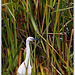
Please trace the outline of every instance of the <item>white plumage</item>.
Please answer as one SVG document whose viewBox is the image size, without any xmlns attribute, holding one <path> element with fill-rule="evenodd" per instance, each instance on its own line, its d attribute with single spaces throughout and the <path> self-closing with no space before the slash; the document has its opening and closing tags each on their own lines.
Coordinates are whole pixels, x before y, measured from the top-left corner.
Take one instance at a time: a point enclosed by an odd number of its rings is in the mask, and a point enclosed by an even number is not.
<svg viewBox="0 0 75 75">
<path fill-rule="evenodd" d="M 17 75 L 25 75 L 26 74 L 26 70 L 25 65 L 27 68 L 27 64 L 28 66 L 27 71 L 28 75 L 31 75 L 32 69 L 31 65 L 30 64 L 30 53 L 29 42 L 32 41 L 37 40 L 32 37 L 28 37 L 26 40 L 26 56 L 25 60 L 19 67 L 17 73 Z"/>
</svg>

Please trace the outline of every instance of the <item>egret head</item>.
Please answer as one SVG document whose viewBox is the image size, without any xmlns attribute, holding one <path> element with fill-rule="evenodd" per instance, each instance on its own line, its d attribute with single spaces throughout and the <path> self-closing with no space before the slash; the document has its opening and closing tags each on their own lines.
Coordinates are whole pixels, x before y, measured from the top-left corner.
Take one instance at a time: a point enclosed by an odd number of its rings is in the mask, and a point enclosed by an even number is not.
<svg viewBox="0 0 75 75">
<path fill-rule="evenodd" d="M 32 41 L 39 40 L 41 39 L 36 39 L 32 37 L 29 37 L 25 40 L 28 41 Z"/>
<path fill-rule="evenodd" d="M 34 38 L 33 37 L 29 37 L 25 40 L 28 41 L 34 41 Z"/>
<path fill-rule="evenodd" d="M 40 39 L 36 39 L 32 37 L 29 37 L 25 40 L 28 41 L 33 41 L 38 40 Z"/>
</svg>

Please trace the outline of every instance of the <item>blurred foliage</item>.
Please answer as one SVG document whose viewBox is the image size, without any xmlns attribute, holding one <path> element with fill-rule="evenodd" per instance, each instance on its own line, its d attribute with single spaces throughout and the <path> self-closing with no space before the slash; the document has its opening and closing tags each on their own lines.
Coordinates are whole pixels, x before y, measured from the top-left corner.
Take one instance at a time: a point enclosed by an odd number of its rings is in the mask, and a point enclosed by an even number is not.
<svg viewBox="0 0 75 75">
<path fill-rule="evenodd" d="M 2 75 L 17 75 L 17 70 L 20 64 L 25 60 L 26 48 L 26 41 L 25 41 L 28 36 L 31 36 L 35 38 L 41 38 L 41 40 L 39 41 L 32 42 L 30 43 L 31 57 L 31 64 L 33 68 L 32 69 L 32 75 L 73 75 L 73 38 L 73 4 L 74 6 L 73 0 L 2 0 Z"/>
</svg>

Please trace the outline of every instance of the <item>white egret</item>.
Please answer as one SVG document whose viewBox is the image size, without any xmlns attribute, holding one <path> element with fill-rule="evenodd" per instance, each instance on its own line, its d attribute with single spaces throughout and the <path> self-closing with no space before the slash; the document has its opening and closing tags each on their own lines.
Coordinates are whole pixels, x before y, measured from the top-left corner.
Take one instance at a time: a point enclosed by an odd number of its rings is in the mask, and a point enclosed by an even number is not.
<svg viewBox="0 0 75 75">
<path fill-rule="evenodd" d="M 30 64 L 30 53 L 29 42 L 31 41 L 38 40 L 33 38 L 34 37 L 28 37 L 26 40 L 26 56 L 25 60 L 19 67 L 17 73 L 17 75 L 25 75 L 26 73 L 26 69 L 27 67 L 27 71 L 28 75 L 31 75 L 32 69 L 31 65 Z M 26 68 L 25 69 L 25 67 L 26 67 Z"/>
</svg>

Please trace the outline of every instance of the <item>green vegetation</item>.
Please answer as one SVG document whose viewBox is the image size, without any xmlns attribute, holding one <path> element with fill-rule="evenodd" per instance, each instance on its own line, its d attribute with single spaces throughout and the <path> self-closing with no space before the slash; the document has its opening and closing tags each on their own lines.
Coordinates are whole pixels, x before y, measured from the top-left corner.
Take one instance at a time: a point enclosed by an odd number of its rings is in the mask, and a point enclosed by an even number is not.
<svg viewBox="0 0 75 75">
<path fill-rule="evenodd" d="M 17 70 L 20 64 L 25 60 L 26 48 L 26 38 L 29 36 L 31 36 L 35 38 L 41 38 L 41 40 L 39 41 L 32 42 L 30 43 L 31 57 L 31 64 L 33 68 L 32 69 L 32 75 L 73 75 L 73 38 L 73 0 L 2 0 L 2 75 L 17 75 Z"/>
</svg>

